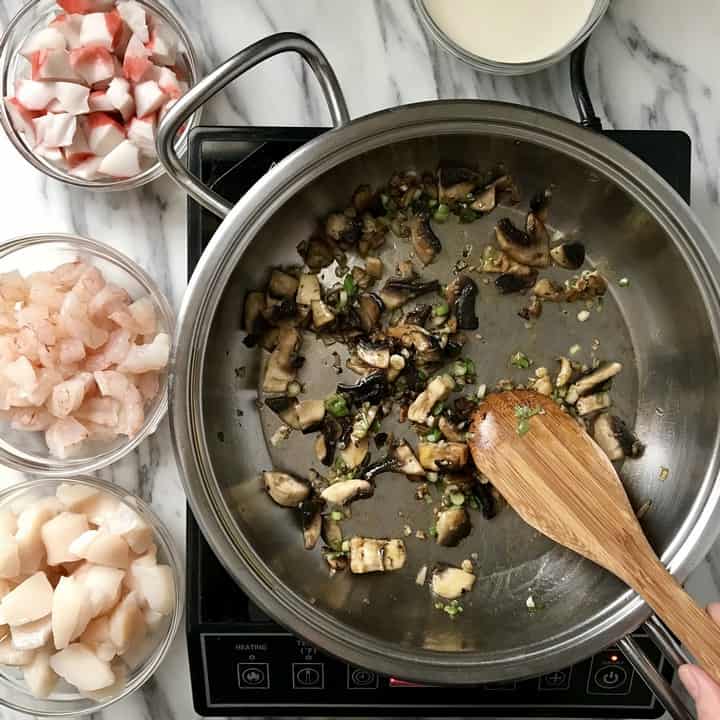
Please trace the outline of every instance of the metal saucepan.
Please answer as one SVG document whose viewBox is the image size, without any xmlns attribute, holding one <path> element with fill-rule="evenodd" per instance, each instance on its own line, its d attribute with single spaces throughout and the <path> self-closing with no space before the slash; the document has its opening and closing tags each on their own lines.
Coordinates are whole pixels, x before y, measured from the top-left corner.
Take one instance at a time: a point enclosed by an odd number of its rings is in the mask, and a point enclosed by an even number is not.
<svg viewBox="0 0 720 720">
<path fill-rule="evenodd" d="M 679 196 L 645 164 L 613 142 L 553 115 L 512 105 L 475 101 L 428 102 L 381 112 L 350 122 L 335 76 L 319 50 L 303 36 L 282 33 L 254 44 L 220 67 L 175 105 L 159 130 L 159 150 L 167 169 L 194 199 L 225 218 L 195 270 L 181 309 L 172 375 L 171 416 L 177 454 L 191 507 L 213 550 L 244 590 L 277 621 L 326 651 L 351 662 L 405 678 L 436 683 L 479 683 L 539 674 L 572 664 L 618 641 L 663 696 L 667 690 L 626 635 L 649 617 L 647 606 L 610 575 L 534 533 L 508 509 L 491 522 L 476 522 L 473 534 L 455 551 L 409 540 L 409 561 L 403 570 L 381 576 L 331 576 L 319 553 L 304 551 L 298 522 L 292 512 L 275 506 L 261 489 L 260 471 L 274 467 L 302 474 L 312 462 L 311 442 L 298 437 L 275 449 L 267 440 L 279 422 L 258 410 L 256 403 L 263 362 L 262 351 L 245 348 L 239 319 L 245 292 L 263 286 L 270 266 L 299 263 L 296 246 L 311 234 L 319 216 L 346 205 L 354 189 L 362 183 L 383 184 L 399 168 L 435 169 L 439 164 L 486 168 L 502 162 L 523 187 L 523 209 L 531 193 L 553 183 L 552 225 L 586 243 L 591 261 L 611 278 L 629 277 L 630 287 L 612 286 L 602 311 L 585 324 L 551 306 L 532 332 L 516 316 L 520 301 L 499 301 L 493 287 L 482 286 L 479 310 L 483 340 L 470 343 L 478 373 L 491 384 L 508 373 L 509 352 L 520 349 L 545 365 L 576 342 L 587 349 L 597 336 L 608 359 L 621 359 L 627 367 L 612 390 L 620 411 L 649 446 L 642 460 L 626 463 L 622 473 L 635 506 L 653 501 L 643 523 L 653 544 L 674 574 L 683 580 L 706 553 L 718 534 L 718 401 L 720 377 L 718 258 L 699 222 Z M 284 51 L 296 51 L 310 64 L 327 99 L 335 128 L 305 145 L 274 167 L 233 208 L 191 176 L 173 153 L 172 138 L 187 116 L 226 84 L 263 59 Z M 413 487 L 403 476 L 381 477 L 373 499 L 356 503 L 347 529 L 371 536 L 400 536 L 405 523 L 420 529 L 430 523 L 428 507 L 413 500 Z M 426 589 L 414 584 L 419 566 L 440 559 L 458 563 L 472 552 L 479 553 L 478 581 L 462 615 L 453 620 L 435 609 Z M 466 243 L 479 250 L 489 241 L 493 216 L 474 225 L 443 225 L 444 259 L 425 272 L 443 279 Z M 320 397 L 333 390 L 337 379 L 328 363 L 329 350 L 307 339 L 303 349 L 308 397 Z M 384 257 L 388 268 L 406 251 L 402 241 L 388 241 Z M 543 611 L 531 616 L 524 603 L 530 591 Z M 661 644 L 666 636 L 654 621 L 649 629 Z M 658 478 L 662 466 L 671 469 L 666 480 Z"/>
</svg>

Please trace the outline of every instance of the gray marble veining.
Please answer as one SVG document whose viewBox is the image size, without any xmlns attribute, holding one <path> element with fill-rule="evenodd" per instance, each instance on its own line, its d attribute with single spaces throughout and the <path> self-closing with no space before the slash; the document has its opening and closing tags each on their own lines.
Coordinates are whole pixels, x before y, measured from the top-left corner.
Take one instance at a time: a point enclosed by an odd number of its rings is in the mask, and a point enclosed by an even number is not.
<svg viewBox="0 0 720 720">
<path fill-rule="evenodd" d="M 498 78 L 473 71 L 435 46 L 421 27 L 408 0 L 166 0 L 184 17 L 207 71 L 240 48 L 272 32 L 291 30 L 305 33 L 319 44 L 337 71 L 353 117 L 401 104 L 436 98 L 480 98 L 527 104 L 573 118 L 576 114 L 569 90 L 567 61 L 539 74 L 521 78 Z M 662 0 L 616 0 L 593 36 L 588 59 L 588 82 L 599 113 L 607 127 L 683 129 L 693 138 L 693 206 L 712 236 L 720 235 L 719 179 L 720 150 L 720 76 L 714 71 L 720 23 L 718 0 L 694 0 L 690 3 L 673 3 Z M 22 160 L 4 136 L 0 138 L 0 195 L 3 199 L 3 238 L 52 231 L 76 232 L 111 243 L 149 268 L 177 308 L 185 286 L 185 197 L 167 178 L 132 193 L 94 194 L 70 189 L 43 177 Z M 314 81 L 298 60 L 281 56 L 250 72 L 210 104 L 205 115 L 206 123 L 324 125 L 329 119 Z M 101 474 L 139 493 L 153 505 L 183 547 L 185 507 L 182 487 L 173 459 L 168 426 L 164 423 L 158 432 L 129 457 Z M 102 713 L 103 720 L 179 720 L 193 717 L 184 638 L 181 634 L 157 675 L 138 694 Z M 687 586 L 703 602 L 720 596 L 720 551 L 715 550 L 693 575 Z M 0 25 L 4 26 L 21 5 L 20 0 L 0 0 Z M 0 720 L 19 719 L 18 715 L 0 710 Z"/>
</svg>

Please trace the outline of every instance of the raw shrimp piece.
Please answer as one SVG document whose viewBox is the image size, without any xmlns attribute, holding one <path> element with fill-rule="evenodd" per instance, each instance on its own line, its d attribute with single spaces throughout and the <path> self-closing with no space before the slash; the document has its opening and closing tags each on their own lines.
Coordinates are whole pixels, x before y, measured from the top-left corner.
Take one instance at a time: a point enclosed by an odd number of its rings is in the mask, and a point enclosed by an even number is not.
<svg viewBox="0 0 720 720">
<path fill-rule="evenodd" d="M 108 283 L 90 300 L 89 307 L 89 314 L 92 319 L 96 319 L 109 316 L 113 312 L 122 309 L 131 302 L 130 297 L 126 290 L 112 283 Z"/>
<path fill-rule="evenodd" d="M 9 636 L 0 641 L 0 664 L 15 667 L 21 667 L 29 665 L 33 660 L 36 652 L 32 650 L 17 650 L 13 645 Z"/>
<path fill-rule="evenodd" d="M 143 398 L 146 402 L 155 398 L 158 394 L 160 390 L 160 381 L 159 374 L 155 372 L 147 372 L 135 377 L 135 383 L 139 390 Z"/>
<path fill-rule="evenodd" d="M 157 330 L 157 320 L 155 306 L 152 300 L 148 297 L 142 297 L 129 305 L 128 310 L 136 325 L 138 334 L 147 335 L 154 334 Z"/>
<path fill-rule="evenodd" d="M 109 624 L 110 640 L 118 650 L 119 654 L 125 653 L 129 648 L 142 640 L 147 631 L 144 615 L 140 607 L 139 599 L 136 593 L 131 592 L 120 602 L 110 615 Z"/>
<path fill-rule="evenodd" d="M 147 46 L 151 53 L 152 58 L 155 63 L 160 65 L 169 66 L 175 65 L 177 52 L 177 39 L 175 35 L 167 25 L 161 21 L 156 19 L 150 32 L 150 38 Z"/>
<path fill-rule="evenodd" d="M 28 295 L 28 287 L 26 282 L 18 271 L 12 271 L 14 272 L 0 273 L 0 296 L 7 301 L 25 301 Z"/>
<path fill-rule="evenodd" d="M 60 309 L 64 298 L 64 294 L 55 283 L 50 273 L 34 273 L 27 278 L 28 283 L 30 288 L 29 293 L 29 303 L 45 306 L 52 312 Z"/>
<path fill-rule="evenodd" d="M 86 562 L 74 573 L 73 578 L 85 588 L 88 593 L 92 617 L 97 617 L 110 611 L 118 602 L 125 573 L 122 569 L 95 565 Z"/>
<path fill-rule="evenodd" d="M 56 497 L 61 502 L 65 509 L 75 512 L 84 512 L 89 500 L 95 499 L 99 495 L 99 491 L 95 488 L 79 484 L 71 483 L 61 483 L 56 490 Z"/>
<path fill-rule="evenodd" d="M 152 610 L 164 615 L 170 614 L 174 608 L 175 596 L 175 586 L 171 568 L 165 564 L 149 567 L 140 566 L 134 569 L 137 591 Z"/>
<path fill-rule="evenodd" d="M 54 645 L 59 650 L 66 648 L 72 641 L 80 636 L 85 630 L 92 617 L 92 607 L 88 590 L 85 585 L 74 577 L 61 577 L 53 595 L 52 612 L 52 630 Z"/>
<path fill-rule="evenodd" d="M 82 23 L 82 15 L 78 14 L 73 14 L 63 13 L 56 16 L 49 26 L 62 34 L 65 40 L 67 48 L 70 50 L 80 47 L 80 31 Z"/>
<path fill-rule="evenodd" d="M 12 643 L 15 648 L 21 650 L 35 650 L 41 648 L 46 645 L 51 635 L 51 617 L 49 615 L 38 620 L 11 628 Z"/>
<path fill-rule="evenodd" d="M 69 61 L 74 71 L 86 84 L 90 86 L 113 79 L 115 67 L 114 57 L 109 50 L 103 47 L 94 45 L 90 46 L 82 46 L 69 52 Z"/>
<path fill-rule="evenodd" d="M 133 115 L 135 108 L 134 98 L 131 92 L 130 84 L 126 79 L 115 77 L 110 83 L 106 92 L 108 100 L 112 103 L 113 109 L 119 112 L 122 116 L 126 123 Z"/>
<path fill-rule="evenodd" d="M 13 537 L 5 536 L 7 537 L 0 537 L 0 578 L 12 580 L 20 574 L 20 561 L 18 545 L 16 541 Z"/>
<path fill-rule="evenodd" d="M 102 528 L 112 534 L 119 535 L 125 539 L 133 553 L 140 555 L 147 552 L 153 541 L 153 530 L 136 511 L 124 504 L 120 504 L 115 512 L 107 518 Z"/>
<path fill-rule="evenodd" d="M 82 692 L 96 691 L 111 685 L 115 682 L 115 676 L 109 664 L 100 660 L 89 648 L 80 643 L 74 643 L 50 657 L 50 666 L 57 674 Z"/>
<path fill-rule="evenodd" d="M 25 42 L 20 50 L 20 54 L 29 61 L 34 53 L 41 50 L 65 50 L 67 46 L 66 39 L 63 33 L 55 27 L 50 26 L 32 34 Z"/>
<path fill-rule="evenodd" d="M 74 338 L 64 338 L 58 342 L 58 359 L 61 364 L 66 365 L 84 360 L 86 356 L 85 348 L 81 340 Z"/>
<path fill-rule="evenodd" d="M 81 406 L 86 395 L 94 386 L 94 379 L 92 373 L 86 372 L 82 372 L 74 377 L 59 384 L 53 389 L 48 406 L 49 411 L 57 417 L 66 417 L 75 411 Z"/>
<path fill-rule="evenodd" d="M 102 395 L 114 398 L 121 402 L 125 399 L 128 389 L 131 384 L 127 376 L 120 372 L 116 371 L 98 371 L 94 373 L 95 381 Z"/>
<path fill-rule="evenodd" d="M 20 431 L 46 431 L 56 419 L 44 408 L 36 408 L 19 408 L 11 410 L 11 428 Z"/>
<path fill-rule="evenodd" d="M 16 82 L 15 91 L 15 96 L 22 105 L 29 110 L 37 111 L 41 111 L 46 109 L 56 96 L 54 83 L 43 82 L 26 79 L 21 79 Z"/>
<path fill-rule="evenodd" d="M 103 12 L 112 9 L 116 0 L 57 0 L 57 4 L 67 13 L 75 13 L 84 14 L 96 12 Z"/>
<path fill-rule="evenodd" d="M 78 279 L 71 291 L 81 302 L 90 303 L 95 296 L 104 288 L 106 283 L 102 274 L 96 267 L 88 267 Z"/>
<path fill-rule="evenodd" d="M 128 331 L 121 328 L 111 332 L 107 342 L 96 353 L 89 356 L 85 366 L 88 371 L 92 372 L 105 370 L 112 365 L 122 362 L 129 352 L 132 337 Z"/>
<path fill-rule="evenodd" d="M 0 335 L 0 364 L 4 365 L 17 359 L 17 353 L 14 338 L 8 335 Z M 3 381 L 10 382 L 8 381 L 3 378 Z"/>
<path fill-rule="evenodd" d="M 157 82 L 153 80 L 147 80 L 136 85 L 134 89 L 134 95 L 137 117 L 142 118 L 157 112 L 163 105 L 168 100 L 168 96 L 163 92 Z"/>
<path fill-rule="evenodd" d="M 22 327 L 15 336 L 14 340 L 16 351 L 19 356 L 23 356 L 32 363 L 39 363 L 39 342 L 36 333 L 28 327 Z"/>
<path fill-rule="evenodd" d="M 133 143 L 128 140 L 124 140 L 104 157 L 99 167 L 101 173 L 110 177 L 119 178 L 128 178 L 137 175 L 141 170 L 139 158 L 139 150 Z"/>
<path fill-rule="evenodd" d="M 168 362 L 170 349 L 170 337 L 165 333 L 158 333 L 152 342 L 144 345 L 133 345 L 123 363 L 117 367 L 119 371 L 139 374 L 144 372 L 161 370 L 166 367 Z"/>
<path fill-rule="evenodd" d="M 37 141 L 51 148 L 66 147 L 71 145 L 77 129 L 77 118 L 69 113 L 48 113 L 48 114 L 35 120 L 35 129 Z"/>
<path fill-rule="evenodd" d="M 81 261 L 75 261 L 62 264 L 49 273 L 50 278 L 61 290 L 66 291 L 70 290 L 78 281 L 89 268 L 87 264 Z"/>
<path fill-rule="evenodd" d="M 129 384 L 125 399 L 121 403 L 117 431 L 118 432 L 132 438 L 141 430 L 145 419 L 143 398 L 135 385 Z"/>
<path fill-rule="evenodd" d="M 37 698 L 47 698 L 52 692 L 57 684 L 58 678 L 57 674 L 50 668 L 49 661 L 52 651 L 48 648 L 42 648 L 37 650 L 31 662 L 23 667 L 23 676 L 33 696 Z"/>
<path fill-rule="evenodd" d="M 35 370 L 29 360 L 25 357 L 21 356 L 16 360 L 6 365 L 3 371 L 4 376 L 12 383 L 27 394 L 33 393 L 31 392 L 37 388 L 38 380 Z"/>
<path fill-rule="evenodd" d="M 92 323 L 88 315 L 88 303 L 81 301 L 74 290 L 65 296 L 60 312 L 60 319 L 62 326 L 69 336 L 74 336 L 81 340 L 85 346 L 91 349 L 97 349 L 107 341 L 109 336 L 108 332 Z M 80 284 L 75 285 L 76 289 Z"/>
<path fill-rule="evenodd" d="M 118 3 L 117 8 L 118 12 L 130 29 L 138 38 L 143 43 L 149 42 L 149 32 L 147 24 L 147 17 L 143 6 L 133 0 Z"/>
<path fill-rule="evenodd" d="M 61 373 L 57 369 L 44 367 L 37 371 L 37 376 L 38 380 L 36 388 L 30 394 L 23 394 L 23 398 L 25 398 L 30 406 L 39 406 L 45 403 L 52 391 L 54 387 L 64 379 Z"/>
<path fill-rule="evenodd" d="M 57 82 L 54 87 L 55 96 L 57 99 L 60 111 L 75 115 L 84 114 L 90 112 L 89 103 L 89 96 L 90 92 L 89 88 L 83 86 L 75 83 Z"/>
<path fill-rule="evenodd" d="M 92 46 L 103 47 L 109 50 L 115 49 L 121 37 L 123 22 L 121 17 L 116 10 L 104 13 L 91 13 L 84 16 L 82 21 L 80 35 L 80 44 L 84 46 Z"/>
<path fill-rule="evenodd" d="M 52 607 L 53 590 L 44 572 L 37 572 L 4 596 L 0 604 L 0 613 L 8 625 L 13 626 L 26 624 L 45 617 L 51 613 Z"/>
<path fill-rule="evenodd" d="M 33 304 L 21 307 L 16 314 L 18 326 L 35 328 L 40 322 L 49 319 L 49 309 L 45 306 Z"/>
<path fill-rule="evenodd" d="M 155 136 L 157 120 L 155 114 L 151 114 L 141 119 L 134 117 L 127 127 L 127 136 L 140 150 L 143 155 L 152 158 L 156 158 L 157 154 L 155 144 Z"/>
<path fill-rule="evenodd" d="M 88 431 L 90 439 L 100 442 L 107 442 L 114 441 L 118 436 L 120 434 L 118 428 L 91 422 L 92 421 L 83 420 L 83 424 Z"/>
<path fill-rule="evenodd" d="M 45 549 L 41 534 L 41 530 L 44 524 L 61 512 L 63 508 L 62 504 L 55 498 L 43 498 L 29 506 L 20 512 L 17 518 L 17 531 L 15 536 L 18 546 L 21 566 L 20 570 L 21 574 L 30 574 L 36 572 L 45 561 Z"/>
<path fill-rule="evenodd" d="M 105 156 L 122 142 L 125 140 L 125 131 L 123 127 L 108 114 L 101 112 L 90 113 L 86 118 L 86 133 L 91 151 L 98 156 Z"/>
<path fill-rule="evenodd" d="M 99 398 L 88 398 L 76 412 L 75 417 L 84 422 L 88 421 L 94 424 L 105 426 L 109 428 L 116 428 L 119 421 L 120 402 L 113 398 L 107 397 L 101 397 Z"/>
<path fill-rule="evenodd" d="M 45 523 L 41 530 L 41 536 L 45 546 L 47 562 L 50 565 L 58 565 L 64 562 L 79 560 L 79 557 L 70 551 L 71 544 L 81 535 L 89 529 L 85 514 L 64 511 Z"/>
<path fill-rule="evenodd" d="M 73 67 L 70 54 L 67 50 L 61 49 L 48 50 L 44 49 L 32 54 L 30 59 L 31 63 L 31 79 L 37 81 L 42 80 L 66 82 L 80 82 L 81 79 Z"/>
<path fill-rule="evenodd" d="M 69 457 L 88 436 L 88 432 L 86 428 L 72 417 L 68 417 L 56 421 L 45 433 L 45 439 L 51 454 L 56 457 L 63 459 Z"/>
<path fill-rule="evenodd" d="M 123 64 L 123 74 L 129 80 L 135 83 L 141 82 L 149 77 L 152 71 L 153 65 L 150 59 L 150 52 L 145 46 L 142 40 L 137 35 L 133 34 L 129 41 L 125 52 Z"/>
</svg>

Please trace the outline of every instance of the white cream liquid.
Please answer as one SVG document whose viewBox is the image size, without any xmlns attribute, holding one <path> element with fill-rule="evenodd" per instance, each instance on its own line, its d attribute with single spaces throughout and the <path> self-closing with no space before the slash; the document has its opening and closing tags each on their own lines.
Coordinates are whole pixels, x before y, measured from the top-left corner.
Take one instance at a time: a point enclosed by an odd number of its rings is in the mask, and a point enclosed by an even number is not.
<svg viewBox="0 0 720 720">
<path fill-rule="evenodd" d="M 425 0 L 425 7 L 439 28 L 453 41 L 468 52 L 485 59 L 503 63 L 523 63 L 541 60 L 559 51 L 573 39 L 588 20 L 594 5 L 594 0 Z"/>
</svg>

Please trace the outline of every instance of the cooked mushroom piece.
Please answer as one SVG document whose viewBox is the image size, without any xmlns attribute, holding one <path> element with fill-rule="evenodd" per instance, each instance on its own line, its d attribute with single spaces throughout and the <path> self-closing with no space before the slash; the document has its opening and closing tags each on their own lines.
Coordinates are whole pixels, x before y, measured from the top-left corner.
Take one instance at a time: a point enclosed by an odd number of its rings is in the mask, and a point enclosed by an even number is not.
<svg viewBox="0 0 720 720">
<path fill-rule="evenodd" d="M 562 302 L 566 297 L 564 288 L 557 283 L 547 278 L 542 278 L 533 285 L 532 293 L 541 299 L 553 302 Z"/>
<path fill-rule="evenodd" d="M 313 499 L 303 501 L 300 507 L 305 549 L 310 550 L 315 547 L 320 536 L 322 524 L 321 506 L 317 501 Z"/>
<path fill-rule="evenodd" d="M 320 283 L 317 275 L 313 274 L 304 273 L 300 275 L 296 297 L 296 304 L 310 307 L 313 301 L 322 301 L 322 295 Z"/>
<path fill-rule="evenodd" d="M 264 317 L 265 305 L 265 295 L 261 292 L 249 292 L 246 296 L 244 305 L 243 316 L 243 326 L 246 333 L 254 338 L 261 334 L 266 329 L 267 325 Z"/>
<path fill-rule="evenodd" d="M 460 430 L 444 416 L 440 416 L 438 423 L 438 428 L 445 438 L 447 440 L 451 442 L 462 443 L 466 441 L 466 433 Z"/>
<path fill-rule="evenodd" d="M 352 196 L 352 204 L 356 211 L 361 214 L 369 211 L 379 204 L 381 212 L 383 210 L 382 206 L 372 189 L 370 185 L 364 184 L 357 187 Z"/>
<path fill-rule="evenodd" d="M 496 188 L 495 184 L 491 184 L 482 190 L 477 196 L 474 201 L 470 204 L 470 208 L 475 211 L 481 213 L 486 214 L 490 212 L 495 208 L 497 203 L 496 192 Z"/>
<path fill-rule="evenodd" d="M 362 378 L 356 383 L 352 385 L 341 383 L 337 385 L 336 392 L 348 395 L 351 400 L 357 405 L 361 405 L 366 402 L 376 405 L 382 401 L 389 393 L 389 388 L 385 374 L 380 371 L 374 371 Z"/>
<path fill-rule="evenodd" d="M 479 323 L 475 308 L 478 291 L 476 283 L 467 275 L 461 274 L 448 284 L 446 291 L 446 300 L 453 310 L 454 315 L 457 321 L 457 328 L 461 330 L 474 330 L 479 327 Z"/>
<path fill-rule="evenodd" d="M 437 596 L 447 600 L 453 600 L 461 597 L 464 593 L 469 592 L 472 588 L 476 579 L 475 575 L 458 568 L 445 566 L 437 568 L 432 572 L 431 586 L 432 592 Z"/>
<path fill-rule="evenodd" d="M 268 292 L 271 297 L 281 299 L 286 299 L 295 298 L 298 289 L 299 283 L 298 279 L 292 275 L 278 269 L 274 269 L 271 274 L 268 286 Z"/>
<path fill-rule="evenodd" d="M 436 377 L 430 382 L 425 390 L 419 394 L 410 406 L 408 410 L 408 419 L 412 422 L 421 423 L 425 423 L 435 404 L 446 399 L 455 388 L 455 381 L 449 374 L 444 374 Z"/>
<path fill-rule="evenodd" d="M 564 388 L 570 381 L 573 374 L 573 370 L 571 362 L 567 357 L 561 356 L 558 360 L 560 363 L 560 367 L 555 382 L 556 388 Z"/>
<path fill-rule="evenodd" d="M 538 216 L 544 222 L 546 222 L 550 205 L 552 198 L 552 190 L 547 188 L 534 194 L 530 201 L 530 210 Z"/>
<path fill-rule="evenodd" d="M 462 201 L 466 200 L 468 195 L 473 192 L 481 180 L 478 173 L 465 168 L 440 168 L 437 173 L 438 185 L 438 195 L 440 203 L 451 204 L 458 201 Z"/>
<path fill-rule="evenodd" d="M 538 267 L 547 267 L 550 263 L 550 254 L 549 250 L 550 242 L 550 235 L 542 219 L 535 212 L 529 212 L 526 218 L 526 231 L 537 251 L 537 257 L 534 262 L 526 263 Z"/>
<path fill-rule="evenodd" d="M 300 321 L 298 310 L 294 297 L 278 299 L 271 296 L 268 293 L 266 297 L 266 304 L 263 313 L 264 317 L 269 324 L 277 326 L 289 327 L 298 325 Z"/>
<path fill-rule="evenodd" d="M 388 540 L 371 538 L 353 537 L 350 541 L 350 568 L 352 573 L 359 574 L 374 572 L 385 572 L 399 569 L 404 566 L 407 554 L 403 541 L 398 539 L 392 539 Z"/>
<path fill-rule="evenodd" d="M 415 362 L 419 365 L 426 365 L 436 363 L 442 361 L 443 350 L 438 338 L 422 327 L 411 325 L 396 325 L 387 329 L 387 334 L 392 338 L 399 339 L 402 344 L 406 349 L 415 349 Z"/>
<path fill-rule="evenodd" d="M 365 333 L 369 333 L 379 325 L 381 316 L 384 309 L 383 301 L 374 293 L 370 293 L 366 292 L 359 295 L 358 300 L 358 313 L 361 327 Z"/>
<path fill-rule="evenodd" d="M 390 350 L 389 346 L 383 343 L 376 343 L 365 340 L 361 340 L 357 346 L 356 351 L 361 361 L 370 366 L 382 369 L 388 369 L 390 358 Z"/>
<path fill-rule="evenodd" d="M 316 329 L 320 329 L 334 322 L 336 317 L 333 311 L 321 300 L 313 300 L 311 304 L 313 324 Z"/>
<path fill-rule="evenodd" d="M 601 365 L 596 369 L 591 371 L 578 379 L 569 389 L 565 399 L 570 404 L 575 404 L 580 397 L 586 394 L 598 386 L 603 384 L 621 372 L 623 368 L 622 364 L 617 362 L 609 362 Z"/>
<path fill-rule="evenodd" d="M 362 224 L 359 218 L 355 217 L 351 217 L 342 213 L 332 213 L 327 218 L 325 224 L 325 231 L 328 237 L 337 243 L 341 248 L 348 249 L 358 244 L 362 231 Z"/>
<path fill-rule="evenodd" d="M 611 403 L 610 394 L 607 392 L 600 392 L 593 395 L 582 397 L 575 403 L 576 410 L 580 416 L 588 415 L 610 407 Z"/>
<path fill-rule="evenodd" d="M 331 569 L 331 574 L 337 572 L 346 570 L 348 565 L 348 560 L 345 555 L 336 551 L 325 548 L 323 551 L 323 556 L 327 563 Z"/>
<path fill-rule="evenodd" d="M 313 432 L 319 429 L 322 425 L 325 414 L 325 404 L 323 400 L 305 400 L 298 403 L 296 409 L 298 419 L 300 427 L 303 433 Z"/>
<path fill-rule="evenodd" d="M 335 258 L 333 249 L 325 239 L 316 237 L 311 237 L 310 239 L 303 241 L 297 246 L 297 250 L 304 261 L 311 270 L 318 271 L 331 264 Z"/>
<path fill-rule="evenodd" d="M 342 545 L 343 540 L 342 529 L 340 523 L 329 515 L 322 516 L 321 532 L 322 538 L 326 545 L 336 550 L 340 550 Z"/>
<path fill-rule="evenodd" d="M 497 501 L 490 484 L 486 482 L 476 481 L 473 494 L 480 507 L 481 513 L 485 519 L 489 520 L 494 518 L 498 514 Z"/>
<path fill-rule="evenodd" d="M 278 415 L 284 423 L 293 429 L 297 430 L 301 429 L 297 411 L 297 399 L 283 395 L 281 396 L 269 397 L 265 399 L 265 405 L 271 410 Z"/>
<path fill-rule="evenodd" d="M 408 311 L 403 320 L 403 324 L 408 325 L 414 325 L 423 328 L 429 318 L 433 308 L 427 304 L 421 304 L 414 307 L 412 310 Z"/>
<path fill-rule="evenodd" d="M 406 302 L 427 293 L 436 292 L 440 290 L 440 286 L 439 281 L 435 280 L 425 282 L 418 279 L 410 280 L 397 277 L 395 278 L 390 278 L 380 292 L 380 297 L 388 310 L 392 310 L 402 305 Z"/>
<path fill-rule="evenodd" d="M 605 453 L 611 461 L 616 461 L 623 460 L 625 456 L 624 451 L 615 433 L 613 425 L 613 419 L 610 414 L 603 412 L 595 419 L 592 427 L 593 437 L 596 442 Z"/>
<path fill-rule="evenodd" d="M 266 471 L 262 474 L 266 490 L 272 499 L 279 505 L 286 507 L 296 507 L 310 496 L 310 488 L 307 483 L 296 478 L 287 473 L 271 471 Z"/>
<path fill-rule="evenodd" d="M 623 420 L 616 416 L 612 416 L 612 422 L 614 431 L 627 457 L 634 459 L 640 458 L 643 454 L 645 450 L 645 446 Z"/>
<path fill-rule="evenodd" d="M 551 249 L 550 253 L 553 260 L 556 264 L 566 269 L 577 270 L 582 266 L 585 260 L 585 246 L 581 243 L 576 242 L 572 243 L 564 243 Z"/>
<path fill-rule="evenodd" d="M 326 412 L 322 430 L 322 435 L 320 436 L 324 442 L 324 457 L 317 457 L 321 462 L 328 467 L 332 465 L 334 460 L 337 444 L 343 434 L 343 426 L 338 420 L 329 413 Z M 319 454 L 316 445 L 316 455 Z"/>
<path fill-rule="evenodd" d="M 492 246 L 486 246 L 483 251 L 483 255 L 481 268 L 482 272 L 494 274 L 502 274 L 507 273 L 515 275 L 525 276 L 530 275 L 536 271 L 527 266 L 517 262 L 511 258 L 508 254 Z"/>
<path fill-rule="evenodd" d="M 399 471 L 398 466 L 398 462 L 396 458 L 390 455 L 371 464 L 366 467 L 363 473 L 363 478 L 369 481 L 373 481 L 375 477 L 386 472 L 392 472 Z"/>
<path fill-rule="evenodd" d="M 542 300 L 533 294 L 526 305 L 522 307 L 518 314 L 522 318 L 529 321 L 540 317 L 543 309 Z"/>
<path fill-rule="evenodd" d="M 604 295 L 607 290 L 607 280 L 597 271 L 585 271 L 579 276 L 565 283 L 565 299 L 569 302 L 588 300 Z"/>
<path fill-rule="evenodd" d="M 264 392 L 286 393 L 290 382 L 295 380 L 297 374 L 296 359 L 303 338 L 298 331 L 293 328 L 283 328 L 279 333 L 277 345 L 271 354 L 266 369 L 263 384 Z"/>
<path fill-rule="evenodd" d="M 464 467 L 468 461 L 468 449 L 467 444 L 463 443 L 449 442 L 438 442 L 434 443 L 426 442 L 421 442 L 418 446 L 418 458 L 421 465 L 424 469 L 431 471 L 447 471 L 458 470 Z"/>
<path fill-rule="evenodd" d="M 439 239 L 432 229 L 428 216 L 423 215 L 412 217 L 409 223 L 411 241 L 415 252 L 417 256 L 424 265 L 430 264 L 441 251 L 442 247 Z"/>
<path fill-rule="evenodd" d="M 365 459 L 368 453 L 369 442 L 366 436 L 356 442 L 351 440 L 341 452 L 340 457 L 344 463 L 347 469 L 351 470 L 361 465 Z"/>
<path fill-rule="evenodd" d="M 416 476 L 422 477 L 426 474 L 424 469 L 420 464 L 415 455 L 410 445 L 405 440 L 396 447 L 394 452 L 398 463 L 397 471 L 411 477 Z"/>
<path fill-rule="evenodd" d="M 326 502 L 333 505 L 345 505 L 359 498 L 363 498 L 370 497 L 373 492 L 373 487 L 371 483 L 363 479 L 351 479 L 334 483 L 330 485 L 321 493 L 320 497 Z"/>
<path fill-rule="evenodd" d="M 527 223 L 531 233 L 521 230 L 515 226 L 509 218 L 503 218 L 497 224 L 495 229 L 496 239 L 500 248 L 519 263 L 533 267 L 547 267 L 549 255 L 547 231 L 543 234 L 544 227 L 534 215 L 531 223 L 529 214 Z"/>
<path fill-rule="evenodd" d="M 495 284 L 502 294 L 507 294 L 519 292 L 532 288 L 535 284 L 537 276 L 537 271 L 534 271 L 529 274 L 523 275 L 512 273 L 503 273 L 495 279 Z"/>
<path fill-rule="evenodd" d="M 440 545 L 450 547 L 454 547 L 471 532 L 471 524 L 467 511 L 461 507 L 451 507 L 441 511 L 437 517 L 436 524 L 436 542 Z"/>
</svg>

